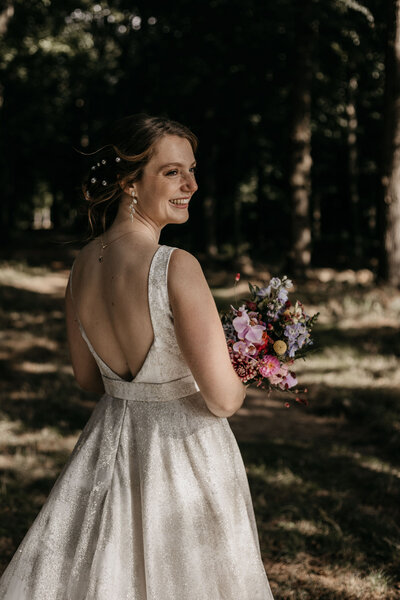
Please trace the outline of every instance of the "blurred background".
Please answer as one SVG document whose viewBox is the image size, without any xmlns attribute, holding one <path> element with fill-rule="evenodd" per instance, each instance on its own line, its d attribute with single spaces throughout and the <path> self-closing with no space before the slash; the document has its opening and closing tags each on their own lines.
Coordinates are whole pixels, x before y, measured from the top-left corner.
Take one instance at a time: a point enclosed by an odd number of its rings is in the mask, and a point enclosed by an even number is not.
<svg viewBox="0 0 400 600">
<path fill-rule="evenodd" d="M 0 1 L 0 326 L 0 565 L 3 570 L 45 500 L 98 398 L 79 389 L 74 382 L 66 345 L 63 300 L 69 269 L 88 232 L 79 182 L 88 164 L 80 152 L 93 152 L 104 128 L 110 121 L 137 112 L 168 116 L 189 126 L 198 136 L 198 187 L 186 225 L 166 227 L 159 242 L 185 248 L 199 257 L 220 310 L 248 294 L 247 281 L 258 283 L 285 273 L 296 281 L 292 297 L 302 299 L 309 312 L 321 312 L 315 332 L 315 353 L 295 370 L 302 385 L 308 387 L 309 406 L 283 406 L 287 398 L 249 388 L 244 407 L 230 419 L 244 459 L 253 496 L 263 556 L 276 600 L 372 600 L 400 598 L 400 409 L 400 0 L 230 0 L 166 1 L 6 0 Z M 235 272 L 241 272 L 240 284 L 234 289 Z"/>
</svg>

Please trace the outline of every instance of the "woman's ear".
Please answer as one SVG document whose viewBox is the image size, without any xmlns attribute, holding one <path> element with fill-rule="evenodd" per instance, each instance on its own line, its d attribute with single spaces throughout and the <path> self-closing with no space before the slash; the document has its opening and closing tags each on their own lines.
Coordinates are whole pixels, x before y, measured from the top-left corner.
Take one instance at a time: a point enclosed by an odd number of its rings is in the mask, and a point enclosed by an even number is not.
<svg viewBox="0 0 400 600">
<path fill-rule="evenodd" d="M 123 184 L 125 185 L 121 185 L 121 187 L 124 193 L 130 196 L 133 194 L 134 196 L 135 194 L 135 187 L 133 183 L 131 182 L 127 183 Z"/>
<path fill-rule="evenodd" d="M 123 179 L 122 179 L 120 174 L 117 174 L 117 181 L 120 188 L 124 191 L 125 183 Z"/>
</svg>

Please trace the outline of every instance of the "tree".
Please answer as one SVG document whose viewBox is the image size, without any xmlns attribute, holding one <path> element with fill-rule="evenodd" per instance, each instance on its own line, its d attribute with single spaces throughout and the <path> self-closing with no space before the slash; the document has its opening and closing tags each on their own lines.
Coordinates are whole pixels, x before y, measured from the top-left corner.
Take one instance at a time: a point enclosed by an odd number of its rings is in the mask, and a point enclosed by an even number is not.
<svg viewBox="0 0 400 600">
<path fill-rule="evenodd" d="M 289 182 L 291 194 L 291 208 L 292 242 L 290 261 L 294 272 L 301 273 L 310 264 L 311 256 L 311 230 L 309 212 L 309 203 L 311 187 L 311 169 L 312 165 L 311 148 L 311 95 L 312 73 L 312 55 L 314 35 L 312 24 L 312 0 L 305 0 L 295 12 L 295 35 L 293 73 L 292 106 L 291 159 Z"/>
<path fill-rule="evenodd" d="M 382 174 L 381 182 L 382 186 L 382 217 L 380 266 L 379 273 L 382 278 L 396 287 L 400 287 L 400 0 L 387 0 L 387 29 L 385 98 L 384 111 L 384 140 Z"/>
</svg>

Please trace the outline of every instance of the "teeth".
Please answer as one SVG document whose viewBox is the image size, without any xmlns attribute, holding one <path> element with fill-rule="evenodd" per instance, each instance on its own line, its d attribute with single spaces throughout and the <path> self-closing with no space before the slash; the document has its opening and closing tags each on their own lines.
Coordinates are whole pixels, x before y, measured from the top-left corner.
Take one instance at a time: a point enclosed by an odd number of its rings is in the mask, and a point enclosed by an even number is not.
<svg viewBox="0 0 400 600">
<path fill-rule="evenodd" d="M 188 202 L 188 200 L 186 199 L 171 199 L 170 202 L 174 204 L 181 204 L 179 205 L 187 204 Z"/>
</svg>

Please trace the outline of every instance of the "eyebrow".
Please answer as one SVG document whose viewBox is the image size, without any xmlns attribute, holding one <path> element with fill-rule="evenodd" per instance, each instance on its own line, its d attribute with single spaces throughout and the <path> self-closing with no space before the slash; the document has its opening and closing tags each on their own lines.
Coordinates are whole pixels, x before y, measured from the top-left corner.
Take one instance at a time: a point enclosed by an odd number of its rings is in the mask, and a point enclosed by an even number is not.
<svg viewBox="0 0 400 600">
<path fill-rule="evenodd" d="M 165 164 L 160 167 L 159 170 L 160 171 L 165 168 L 169 166 L 174 166 L 172 165 L 179 166 L 183 166 L 185 165 L 179 162 L 171 162 L 166 164 Z M 195 162 L 194 160 L 191 165 L 192 166 L 197 164 L 196 160 Z"/>
</svg>

